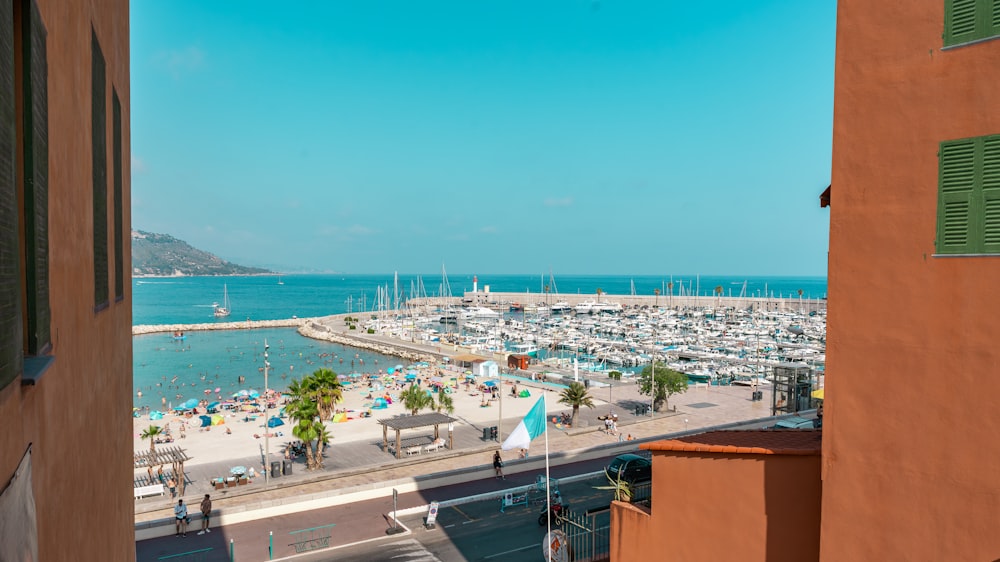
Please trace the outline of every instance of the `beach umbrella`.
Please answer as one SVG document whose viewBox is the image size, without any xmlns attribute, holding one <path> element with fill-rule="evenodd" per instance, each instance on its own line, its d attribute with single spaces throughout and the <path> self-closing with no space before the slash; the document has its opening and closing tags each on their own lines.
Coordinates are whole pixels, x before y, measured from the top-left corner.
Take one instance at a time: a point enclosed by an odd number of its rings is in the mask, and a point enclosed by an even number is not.
<svg viewBox="0 0 1000 562">
<path fill-rule="evenodd" d="M 172 411 L 183 411 L 187 409 L 182 405 L 180 405 L 176 407 L 173 407 Z"/>
<path fill-rule="evenodd" d="M 225 423 L 224 417 L 221 415 L 216 414 L 211 416 L 211 421 L 212 425 L 221 425 Z"/>
<path fill-rule="evenodd" d="M 220 403 L 219 401 L 216 401 L 209 404 L 208 404 L 207 408 L 210 409 L 215 409 L 219 407 Z"/>
<path fill-rule="evenodd" d="M 399 364 L 398 363 L 395 367 L 396 370 L 401 370 L 405 367 L 403 365 Z"/>
<path fill-rule="evenodd" d="M 221 387 L 216 387 L 214 390 L 215 393 L 220 393 L 221 391 Z"/>
<path fill-rule="evenodd" d="M 484 385 L 487 387 L 493 387 L 497 386 L 497 382 L 493 380 L 489 380 L 484 383 Z"/>
<path fill-rule="evenodd" d="M 259 392 L 251 388 L 248 392 L 249 397 L 252 398 L 257 398 L 261 395 L 260 394 Z"/>
<path fill-rule="evenodd" d="M 200 415 L 202 416 L 199 416 L 200 423 L 200 427 L 206 427 L 212 425 L 212 420 L 210 416 L 204 415 Z"/>
<path fill-rule="evenodd" d="M 362 374 L 360 373 L 354 372 L 349 375 L 350 378 L 358 378 L 362 377 Z"/>
<path fill-rule="evenodd" d="M 387 373 L 388 375 L 392 375 L 395 371 L 395 369 L 391 367 L 389 368 L 387 368 Z"/>
<path fill-rule="evenodd" d="M 411 373 L 404 376 L 406 381 L 411 381 L 416 379 L 416 375 Z"/>
<path fill-rule="evenodd" d="M 234 475 L 241 475 L 246 474 L 247 470 L 244 466 L 235 466 L 230 469 L 230 473 Z"/>
<path fill-rule="evenodd" d="M 163 418 L 163 413 L 159 411 L 154 411 L 150 413 L 150 420 L 159 420 Z"/>
<path fill-rule="evenodd" d="M 192 409 L 198 406 L 198 400 L 193 398 L 186 401 L 181 405 L 188 409 Z"/>
<path fill-rule="evenodd" d="M 277 417 L 271 417 L 267 422 L 267 427 L 272 428 L 284 425 L 284 421 Z"/>
<path fill-rule="evenodd" d="M 811 396 L 816 399 L 823 400 L 824 398 L 824 388 L 819 388 L 821 389 L 814 390 L 811 392 Z"/>
</svg>

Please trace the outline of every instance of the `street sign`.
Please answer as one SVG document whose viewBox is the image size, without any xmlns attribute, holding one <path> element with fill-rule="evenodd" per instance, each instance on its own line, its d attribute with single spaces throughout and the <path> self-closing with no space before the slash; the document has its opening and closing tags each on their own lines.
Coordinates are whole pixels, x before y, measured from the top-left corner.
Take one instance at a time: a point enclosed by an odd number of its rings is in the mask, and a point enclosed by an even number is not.
<svg viewBox="0 0 1000 562">
<path fill-rule="evenodd" d="M 439 502 L 431 502 L 429 505 L 428 514 L 426 520 L 426 526 L 430 528 L 435 525 L 436 519 L 438 512 Z"/>
</svg>

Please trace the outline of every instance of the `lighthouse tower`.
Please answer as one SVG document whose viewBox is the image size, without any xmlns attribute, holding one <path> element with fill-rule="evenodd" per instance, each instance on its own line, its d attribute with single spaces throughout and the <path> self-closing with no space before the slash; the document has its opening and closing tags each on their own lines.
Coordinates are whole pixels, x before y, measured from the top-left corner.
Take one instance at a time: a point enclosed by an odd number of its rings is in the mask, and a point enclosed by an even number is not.
<svg viewBox="0 0 1000 562">
<path fill-rule="evenodd" d="M 474 293 L 478 292 L 478 278 L 475 274 L 474 276 L 473 285 L 473 291 Z"/>
</svg>

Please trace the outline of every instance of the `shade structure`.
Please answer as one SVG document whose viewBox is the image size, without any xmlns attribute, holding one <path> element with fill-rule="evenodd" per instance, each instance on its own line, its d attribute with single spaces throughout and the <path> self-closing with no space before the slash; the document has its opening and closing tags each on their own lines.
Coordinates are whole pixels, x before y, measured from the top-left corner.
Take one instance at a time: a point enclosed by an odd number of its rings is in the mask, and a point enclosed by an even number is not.
<svg viewBox="0 0 1000 562">
<path fill-rule="evenodd" d="M 186 401 L 182 404 L 183 407 L 187 409 L 192 409 L 196 407 L 197 407 L 199 401 L 193 398 Z"/>
<path fill-rule="evenodd" d="M 259 392 L 253 389 L 248 390 L 248 395 L 252 398 L 256 398 L 260 396 Z"/>
<path fill-rule="evenodd" d="M 383 398 L 379 397 L 380 398 L 375 398 L 372 404 L 372 409 L 384 409 L 388 407 L 387 401 Z"/>
<path fill-rule="evenodd" d="M 175 411 L 183 411 L 187 409 L 182 405 L 178 405 L 180 406 L 173 407 L 172 410 Z"/>
<path fill-rule="evenodd" d="M 205 427 L 210 426 L 212 425 L 212 421 L 211 417 L 206 415 L 201 415 L 203 416 L 199 416 L 200 423 L 200 427 Z"/>
<path fill-rule="evenodd" d="M 348 421 L 349 418 L 348 418 L 347 414 L 343 413 L 338 413 L 333 416 L 332 421 L 335 423 L 340 423 Z"/>
<path fill-rule="evenodd" d="M 496 387 L 497 385 L 497 381 L 493 380 L 489 380 L 484 383 L 484 385 L 487 387 Z"/>
<path fill-rule="evenodd" d="M 209 410 L 213 410 L 219 407 L 220 403 L 219 401 L 215 401 L 213 402 L 208 404 L 207 407 Z"/>
<path fill-rule="evenodd" d="M 271 428 L 280 426 L 284 425 L 284 421 L 277 417 L 271 417 L 267 422 L 267 426 Z"/>
<path fill-rule="evenodd" d="M 221 415 L 215 414 L 217 415 L 212 415 L 211 418 L 212 425 L 221 425 L 225 423 L 224 417 Z"/>
<path fill-rule="evenodd" d="M 163 418 L 163 413 L 159 411 L 152 411 L 149 416 L 150 420 L 159 420 Z"/>
<path fill-rule="evenodd" d="M 410 381 L 417 379 L 415 374 L 408 374 L 406 375 L 405 376 L 405 380 Z"/>
<path fill-rule="evenodd" d="M 821 388 L 816 390 L 812 391 L 811 396 L 816 399 L 823 400 L 824 398 L 824 388 Z"/>
</svg>

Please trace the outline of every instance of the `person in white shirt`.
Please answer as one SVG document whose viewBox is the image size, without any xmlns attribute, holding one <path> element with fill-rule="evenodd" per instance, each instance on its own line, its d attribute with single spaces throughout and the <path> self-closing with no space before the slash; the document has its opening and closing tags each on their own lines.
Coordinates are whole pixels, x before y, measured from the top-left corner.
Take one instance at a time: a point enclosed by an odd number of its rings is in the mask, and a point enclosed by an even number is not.
<svg viewBox="0 0 1000 562">
<path fill-rule="evenodd" d="M 177 505 L 174 509 L 175 514 L 176 534 L 175 536 L 186 536 L 187 516 L 187 508 L 184 504 L 183 499 L 179 499 Z"/>
</svg>

